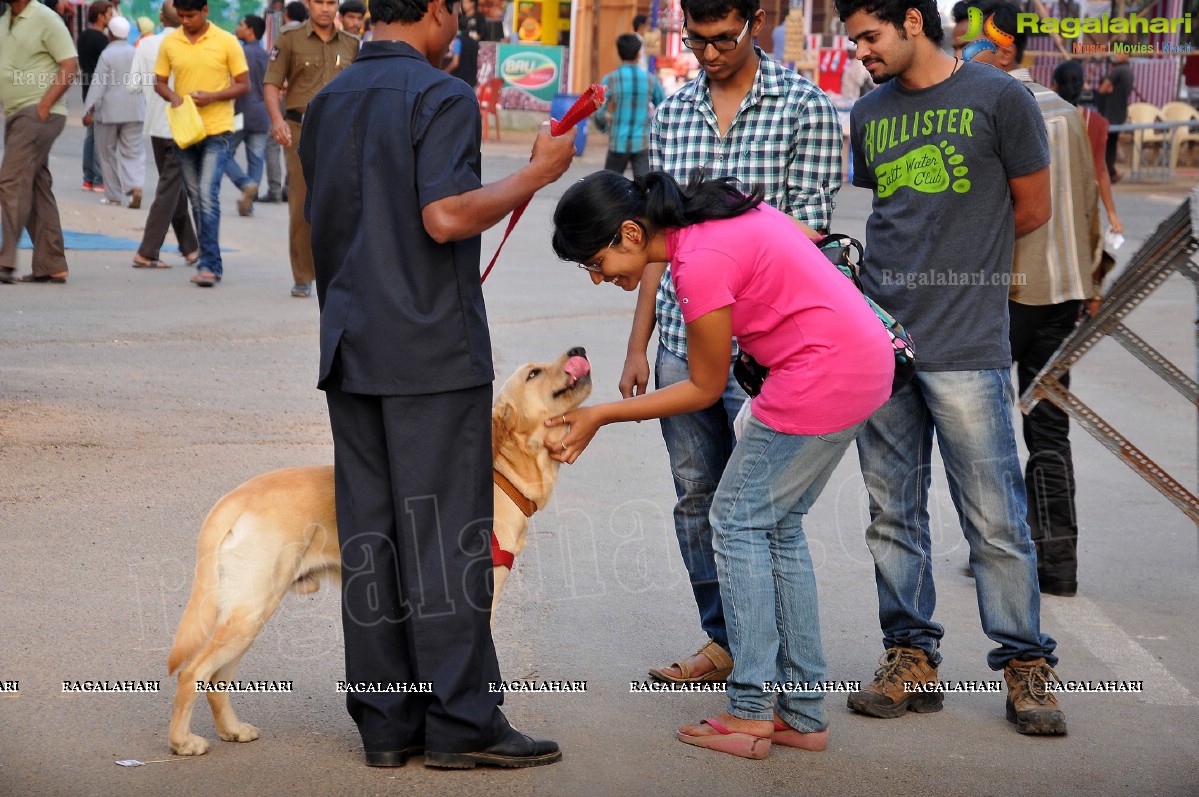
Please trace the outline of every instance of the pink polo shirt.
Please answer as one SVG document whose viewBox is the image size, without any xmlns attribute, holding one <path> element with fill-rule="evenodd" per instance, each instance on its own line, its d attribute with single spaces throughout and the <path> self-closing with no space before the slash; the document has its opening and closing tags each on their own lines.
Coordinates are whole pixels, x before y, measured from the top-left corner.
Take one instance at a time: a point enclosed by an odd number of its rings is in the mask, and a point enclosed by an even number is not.
<svg viewBox="0 0 1199 797">
<path fill-rule="evenodd" d="M 779 432 L 808 435 L 827 434 L 848 428 L 864 419 L 889 399 L 895 360 L 888 334 L 855 285 L 837 270 L 784 214 L 765 204 L 738 217 L 666 231 L 666 241 L 673 279 L 686 323 L 721 308 L 732 306 L 732 330 L 742 348 L 771 371 L 760 393 L 750 407 L 756 418 Z"/>
</svg>

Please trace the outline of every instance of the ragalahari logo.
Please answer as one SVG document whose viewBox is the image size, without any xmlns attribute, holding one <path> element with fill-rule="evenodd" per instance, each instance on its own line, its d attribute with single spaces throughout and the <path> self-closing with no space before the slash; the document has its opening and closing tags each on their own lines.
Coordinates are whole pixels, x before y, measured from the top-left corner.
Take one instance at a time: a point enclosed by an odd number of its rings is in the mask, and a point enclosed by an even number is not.
<svg viewBox="0 0 1199 797">
<path fill-rule="evenodd" d="M 994 14 L 990 15 L 984 23 L 981 9 L 971 6 L 968 10 L 968 28 L 964 40 L 969 42 L 963 49 L 962 54 L 963 60 L 970 61 L 983 52 L 997 52 L 999 47 L 1007 46 L 1013 43 L 1015 37 L 998 29 L 994 22 Z"/>
</svg>

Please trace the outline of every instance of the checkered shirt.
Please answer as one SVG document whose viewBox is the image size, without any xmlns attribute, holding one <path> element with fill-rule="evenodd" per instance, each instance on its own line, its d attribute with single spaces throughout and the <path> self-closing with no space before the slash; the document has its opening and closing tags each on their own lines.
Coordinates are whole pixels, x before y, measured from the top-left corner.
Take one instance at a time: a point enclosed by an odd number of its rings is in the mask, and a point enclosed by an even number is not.
<svg viewBox="0 0 1199 797">
<path fill-rule="evenodd" d="M 650 134 L 650 168 L 667 172 L 684 184 L 695 168 L 702 166 L 709 177 L 734 176 L 747 185 L 756 183 L 763 188 L 766 202 L 818 230 L 829 229 L 835 196 L 842 183 L 842 130 L 836 109 L 826 95 L 812 82 L 767 57 L 760 48 L 756 48 L 760 63 L 754 82 L 723 139 L 720 135 L 705 72 L 666 99 L 655 114 Z M 656 294 L 656 316 L 660 343 L 677 356 L 687 358 L 685 326 L 668 267 Z"/>
</svg>

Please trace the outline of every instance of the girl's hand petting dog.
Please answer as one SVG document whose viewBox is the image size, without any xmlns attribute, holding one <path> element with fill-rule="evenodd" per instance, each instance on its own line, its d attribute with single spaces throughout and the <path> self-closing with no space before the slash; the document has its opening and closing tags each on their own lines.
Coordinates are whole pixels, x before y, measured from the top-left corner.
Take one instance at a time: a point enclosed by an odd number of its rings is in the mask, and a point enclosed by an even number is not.
<svg viewBox="0 0 1199 797">
<path fill-rule="evenodd" d="M 547 438 L 545 445 L 549 449 L 551 458 L 561 463 L 573 464 L 591 441 L 604 422 L 598 406 L 580 408 L 565 414 L 554 417 L 544 422 L 547 427 L 565 426 L 566 435 L 556 442 L 552 442 Z"/>
</svg>

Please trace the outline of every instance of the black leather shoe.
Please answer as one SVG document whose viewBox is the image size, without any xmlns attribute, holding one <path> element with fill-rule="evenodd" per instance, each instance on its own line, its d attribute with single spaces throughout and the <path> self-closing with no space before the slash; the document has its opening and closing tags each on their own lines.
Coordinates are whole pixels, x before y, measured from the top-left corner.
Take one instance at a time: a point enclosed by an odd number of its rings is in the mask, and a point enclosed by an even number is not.
<svg viewBox="0 0 1199 797">
<path fill-rule="evenodd" d="M 280 203 L 280 196 L 275 193 L 267 193 L 257 197 L 254 202 L 261 203 Z"/>
<path fill-rule="evenodd" d="M 423 746 L 415 745 L 402 750 L 384 751 L 365 751 L 364 755 L 366 765 L 373 767 L 404 767 L 411 756 L 423 754 Z"/>
<path fill-rule="evenodd" d="M 519 768 L 545 765 L 560 762 L 562 755 L 556 742 L 542 740 L 535 740 L 509 726 L 496 743 L 480 751 L 463 753 L 426 752 L 424 765 L 437 768 L 470 769 L 480 765 L 511 768 Z"/>
</svg>

